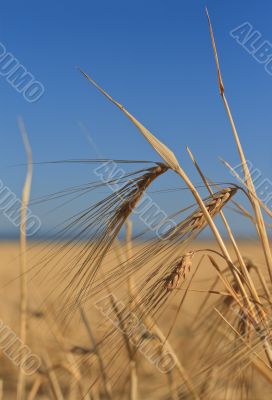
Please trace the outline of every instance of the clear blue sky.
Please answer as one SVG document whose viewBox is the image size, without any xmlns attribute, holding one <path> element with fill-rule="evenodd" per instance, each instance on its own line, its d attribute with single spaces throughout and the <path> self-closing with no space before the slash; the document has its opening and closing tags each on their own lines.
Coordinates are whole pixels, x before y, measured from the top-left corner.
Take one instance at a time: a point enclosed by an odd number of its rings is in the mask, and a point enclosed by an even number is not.
<svg viewBox="0 0 272 400">
<path fill-rule="evenodd" d="M 149 145 L 125 117 L 83 79 L 75 67 L 80 66 L 86 71 L 175 152 L 192 177 L 198 181 L 185 151 L 186 144 L 193 150 L 207 175 L 219 181 L 228 181 L 232 179 L 218 160 L 219 155 L 235 165 L 238 161 L 231 130 L 218 93 L 216 74 L 204 6 L 208 6 L 213 23 L 226 91 L 247 156 L 262 172 L 265 177 L 271 177 L 272 77 L 249 54 L 230 37 L 230 30 L 248 20 L 256 30 L 260 31 L 264 39 L 272 42 L 272 2 L 268 1 L 171 0 L 105 1 L 22 1 L 2 3 L 0 18 L 0 42 L 45 86 L 45 93 L 37 103 L 30 104 L 6 82 L 4 78 L 0 78 L 1 101 L 0 114 L 1 180 L 18 194 L 23 186 L 25 168 L 10 166 L 25 162 L 25 156 L 17 125 L 17 115 L 23 115 L 27 128 L 35 161 L 60 160 L 70 158 L 97 158 L 97 154 L 84 135 L 80 123 L 86 126 L 98 151 L 103 157 L 158 160 L 157 156 Z M 69 185 L 88 180 L 88 169 L 76 171 L 70 168 L 37 166 L 34 171 L 33 194 L 48 193 Z M 177 185 L 177 179 L 171 174 L 164 182 L 165 186 Z M 165 196 L 161 201 L 176 208 Z M 11 227 L 3 221 L 2 229 Z"/>
</svg>

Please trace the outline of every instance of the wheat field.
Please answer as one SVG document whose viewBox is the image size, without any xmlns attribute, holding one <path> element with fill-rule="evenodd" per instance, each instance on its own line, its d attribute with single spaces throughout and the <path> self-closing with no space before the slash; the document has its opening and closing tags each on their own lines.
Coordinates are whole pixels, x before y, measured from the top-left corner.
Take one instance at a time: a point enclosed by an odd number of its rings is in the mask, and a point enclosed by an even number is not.
<svg viewBox="0 0 272 400">
<path fill-rule="evenodd" d="M 209 179 L 189 148 L 187 154 L 202 185 L 195 185 L 174 153 L 84 71 L 80 69 L 83 78 L 124 114 L 150 144 L 160 161 L 126 160 L 75 160 L 57 161 L 50 164 L 79 162 L 94 166 L 99 179 L 81 186 L 67 188 L 33 201 L 30 197 L 33 165 L 31 148 L 22 119 L 20 124 L 27 160 L 27 171 L 22 196 L 20 222 L 20 240 L 16 242 L 2 242 L 0 246 L 1 262 L 1 293 L 0 348 L 1 352 L 0 399 L 34 400 L 49 399 L 61 400 L 144 399 L 267 400 L 271 398 L 272 376 L 272 339 L 271 335 L 272 297 L 272 256 L 270 244 L 271 210 L 258 196 L 225 92 L 211 21 L 207 12 L 208 22 L 215 61 L 219 92 L 227 115 L 235 145 L 234 152 L 238 155 L 241 169 L 240 175 L 224 160 L 224 165 L 232 173 L 233 183 L 215 183 Z M 170 173 L 175 174 L 192 196 L 193 204 L 176 212 L 152 227 L 145 219 L 146 229 L 143 233 L 134 232 L 132 220 L 147 199 L 145 195 L 154 184 Z M 110 189 L 109 193 L 69 218 L 61 225 L 54 239 L 40 242 L 27 240 L 27 207 L 62 198 L 64 202 L 75 201 L 105 187 Z M 243 241 L 232 228 L 228 212 L 230 208 L 254 227 L 254 240 Z M 113 174 L 111 168 L 117 165 L 129 168 L 121 177 Z M 205 229 L 210 231 L 211 240 L 201 241 L 198 237 Z M 206 190 L 204 196 L 199 188 Z M 149 236 L 151 230 L 156 235 Z"/>
<path fill-rule="evenodd" d="M 93 348 L 93 344 L 84 325 L 80 320 L 80 316 L 75 316 L 74 322 L 65 328 L 56 308 L 58 295 L 49 295 L 52 289 L 52 282 L 48 280 L 41 284 L 42 279 L 39 275 L 29 281 L 30 289 L 28 319 L 28 345 L 35 354 L 45 358 L 55 373 L 49 380 L 45 366 L 39 372 L 27 378 L 26 387 L 29 398 L 46 399 L 51 398 L 76 399 L 89 394 L 89 398 L 106 398 L 96 355 L 88 350 Z M 196 274 L 181 310 L 176 318 L 179 301 L 177 296 L 171 301 L 165 314 L 157 321 L 166 337 L 171 327 L 171 322 L 177 318 L 169 340 L 180 362 L 193 382 L 203 390 L 209 379 L 212 391 L 201 398 L 225 398 L 224 392 L 227 386 L 232 399 L 246 398 L 242 389 L 244 383 L 249 391 L 249 399 L 269 399 L 271 387 L 264 374 L 252 370 L 253 366 L 241 361 L 240 372 L 231 366 L 219 372 L 218 378 L 210 376 L 212 371 L 205 371 L 208 364 L 217 362 L 217 356 L 207 351 L 207 336 L 216 320 L 216 312 L 210 312 L 199 325 L 195 315 L 202 306 L 208 290 L 216 278 L 216 273 L 205 258 Z M 137 354 L 135 360 L 137 367 L 137 396 L 141 399 L 174 398 L 191 398 L 178 372 L 174 370 L 170 377 L 160 371 L 141 354 Z M 15 332 L 19 332 L 19 311 L 20 307 L 18 271 L 20 267 L 19 246 L 18 242 L 3 242 L 0 247 L 1 255 L 1 281 L 4 287 L 1 291 L 2 303 L 6 306 L 1 310 L 2 318 Z M 130 374 L 128 358 L 123 348 L 124 354 L 117 354 L 115 361 L 111 359 L 111 355 L 118 347 L 119 338 L 115 335 L 115 343 L 110 342 L 108 351 L 102 346 L 104 366 L 113 398 L 129 398 L 129 384 Z M 1 359 L 1 376 L 5 399 L 13 399 L 17 382 L 17 369 L 3 353 Z M 101 341 L 110 327 L 109 321 L 103 317 L 103 324 L 97 324 L 100 318 L 95 307 L 89 306 L 87 313 L 96 342 Z M 239 242 L 240 252 L 261 268 L 265 262 L 259 250 L 258 242 Z M 48 244 L 42 243 L 31 244 L 30 258 L 39 261 L 45 248 L 49 251 Z M 219 341 L 224 342 L 225 336 L 229 338 L 229 344 L 234 345 L 231 330 L 226 323 L 218 326 Z M 217 249 L 217 243 L 196 241 L 190 245 L 190 250 Z M 220 294 L 213 293 L 208 301 L 207 309 L 220 308 Z M 118 265 L 118 252 L 114 251 L 112 255 L 105 259 L 105 266 L 113 263 Z M 225 357 L 224 347 L 216 349 L 211 342 L 212 352 L 221 351 L 221 357 Z M 119 299 L 123 298 L 122 288 L 116 288 L 115 294 Z M 238 341 L 229 357 L 233 359 L 239 346 Z M 193 272 L 201 256 L 196 256 L 192 268 Z M 55 393 L 52 388 L 54 380 L 60 392 Z M 132 249 L 133 254 L 144 246 L 139 243 L 136 249 Z M 121 242 L 119 251 L 124 249 L 127 245 Z M 183 394 L 177 394 L 182 386 Z M 220 264 L 220 257 L 214 257 Z M 257 351 L 263 356 L 261 348 Z M 232 250 L 231 256 L 236 256 Z M 54 251 L 58 253 L 57 247 Z"/>
</svg>

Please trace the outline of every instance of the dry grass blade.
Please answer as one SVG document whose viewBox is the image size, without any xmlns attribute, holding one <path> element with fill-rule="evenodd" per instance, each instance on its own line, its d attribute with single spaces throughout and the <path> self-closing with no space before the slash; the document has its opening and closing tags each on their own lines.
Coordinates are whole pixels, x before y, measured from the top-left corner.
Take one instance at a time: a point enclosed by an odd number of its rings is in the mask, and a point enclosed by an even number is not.
<svg viewBox="0 0 272 400">
<path fill-rule="evenodd" d="M 82 320 L 85 326 L 90 339 L 95 352 L 99 363 L 100 372 L 101 374 L 105 392 L 106 398 L 110 400 L 112 398 L 110 382 L 109 381 L 106 373 L 104 364 L 103 359 L 101 355 L 91 328 L 88 320 L 83 308 L 80 308 L 80 312 Z"/>
<path fill-rule="evenodd" d="M 173 358 L 175 362 L 175 366 L 177 369 L 181 377 L 184 381 L 186 386 L 187 386 L 192 398 L 196 400 L 199 400 L 200 398 L 194 386 L 185 369 L 178 358 L 174 350 L 169 342 L 163 333 L 157 325 L 154 325 L 154 329 L 161 341 L 164 345 L 166 350 L 170 353 Z"/>
<path fill-rule="evenodd" d="M 137 360 L 133 353 L 132 352 L 128 352 L 128 356 L 130 360 L 130 400 L 137 400 L 138 398 L 138 385 L 137 364 Z M 132 257 L 132 225 L 133 227 L 132 221 L 128 219 L 126 222 L 126 262 L 128 263 L 129 261 Z M 131 276 L 128 276 L 127 281 L 128 279 L 128 293 L 130 297 L 131 298 L 132 298 L 134 290 L 134 284 L 133 280 Z"/>
<path fill-rule="evenodd" d="M 42 384 L 42 379 L 39 375 L 34 381 L 28 396 L 27 399 L 28 400 L 34 400 L 37 396 L 40 388 Z"/>
<path fill-rule="evenodd" d="M 267 264 L 267 266 L 271 282 L 272 282 L 272 256 L 269 242 L 262 214 L 259 203 L 256 198 L 256 193 L 254 185 L 246 160 L 244 153 L 236 128 L 227 100 L 225 96 L 225 92 L 220 69 L 216 46 L 212 27 L 209 15 L 206 8 L 206 13 L 208 18 L 208 22 L 210 31 L 216 64 L 218 76 L 220 93 L 230 122 L 240 158 L 242 163 L 244 174 L 245 181 L 247 186 L 249 195 L 256 217 L 256 223 L 257 231 L 261 240 L 262 245 Z"/>
<path fill-rule="evenodd" d="M 28 302 L 27 295 L 27 277 L 26 270 L 27 272 L 26 250 L 27 244 L 26 233 L 27 213 L 27 209 L 29 201 L 30 195 L 32 176 L 32 153 L 27 134 L 23 121 L 20 117 L 19 122 L 19 127 L 22 137 L 27 157 L 27 172 L 24 186 L 22 194 L 21 211 L 20 238 L 20 288 L 21 292 L 20 311 L 20 339 L 25 345 L 27 341 L 27 306 Z M 23 400 L 25 395 L 25 376 L 22 369 L 20 368 L 18 381 L 17 394 L 17 400 Z"/>
<path fill-rule="evenodd" d="M 46 352 L 45 351 L 44 358 L 44 363 L 47 369 L 46 373 L 48 380 L 49 381 L 52 393 L 55 400 L 64 400 L 64 398 L 61 387 L 54 370 L 52 364 L 51 360 L 48 353 Z"/>
<path fill-rule="evenodd" d="M 138 396 L 138 380 L 136 364 L 136 351 L 133 345 L 130 340 L 130 333 L 126 326 L 125 321 L 123 317 L 123 310 L 121 311 L 118 306 L 113 296 L 111 296 L 112 307 L 117 318 L 119 322 L 120 328 L 121 328 L 123 341 L 125 345 L 129 360 L 130 376 L 130 391 L 129 389 L 130 396 L 130 400 L 137 400 Z"/>
<path fill-rule="evenodd" d="M 174 170 L 178 170 L 179 164 L 173 152 L 165 145 L 160 141 L 146 128 L 132 115 L 119 103 L 115 100 L 103 89 L 90 77 L 81 69 L 79 69 L 83 76 L 99 90 L 109 100 L 117 106 L 134 124 L 140 131 L 156 151 L 170 168 Z"/>
</svg>

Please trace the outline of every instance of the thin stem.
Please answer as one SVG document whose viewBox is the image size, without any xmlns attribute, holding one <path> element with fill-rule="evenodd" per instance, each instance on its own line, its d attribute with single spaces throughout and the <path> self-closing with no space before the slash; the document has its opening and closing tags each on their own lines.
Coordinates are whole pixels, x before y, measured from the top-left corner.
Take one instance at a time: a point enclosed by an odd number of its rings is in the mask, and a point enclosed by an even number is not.
<svg viewBox="0 0 272 400">
<path fill-rule="evenodd" d="M 243 150 L 236 128 L 226 96 L 221 73 L 217 52 L 213 31 L 207 8 L 206 10 L 212 43 L 215 59 L 218 77 L 218 81 L 220 93 L 225 108 L 229 119 L 234 137 L 236 143 L 239 156 L 241 160 L 244 174 L 245 181 L 248 189 L 249 197 L 256 216 L 256 228 L 260 238 L 264 252 L 265 257 L 268 270 L 271 282 L 272 282 L 272 256 L 267 233 L 263 217 L 259 203 L 256 198 L 256 192 Z"/>
<path fill-rule="evenodd" d="M 21 209 L 20 238 L 20 339 L 25 345 L 27 341 L 27 313 L 28 301 L 27 278 L 26 269 L 27 271 L 26 250 L 27 244 L 26 233 L 27 213 L 27 209 L 29 202 L 32 178 L 32 153 L 23 121 L 20 117 L 19 122 L 19 128 L 23 141 L 27 158 L 27 172 L 24 186 L 22 194 Z M 24 400 L 25 396 L 25 376 L 22 368 L 20 368 L 19 373 L 17 391 L 17 400 Z"/>
</svg>

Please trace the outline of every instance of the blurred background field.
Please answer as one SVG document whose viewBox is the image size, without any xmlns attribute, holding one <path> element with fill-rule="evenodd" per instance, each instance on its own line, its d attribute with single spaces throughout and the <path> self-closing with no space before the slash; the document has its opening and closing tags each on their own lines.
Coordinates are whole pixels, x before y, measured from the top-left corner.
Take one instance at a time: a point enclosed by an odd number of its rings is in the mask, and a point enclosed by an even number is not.
<svg viewBox="0 0 272 400">
<path fill-rule="evenodd" d="M 51 271 L 52 280 L 48 273 L 50 266 L 37 273 L 40 268 L 39 263 L 50 250 L 50 244 L 45 242 L 41 243 L 30 242 L 27 254 L 28 268 L 34 268 L 35 273 L 29 271 L 29 304 L 28 327 L 28 344 L 32 351 L 46 361 L 54 373 L 64 399 L 79 399 L 83 392 L 89 392 L 90 399 L 100 399 L 101 381 L 90 387 L 100 375 L 98 363 L 95 355 L 91 351 L 93 345 L 79 316 L 75 316 L 69 325 L 65 326 L 57 308 L 58 299 L 52 290 L 58 282 L 55 273 L 63 267 L 61 262 Z M 169 340 L 181 362 L 187 370 L 188 374 L 193 376 L 197 365 L 200 361 L 193 347 L 197 337 L 201 338 L 209 327 L 210 321 L 206 321 L 199 332 L 192 329 L 193 324 L 197 311 L 201 305 L 212 282 L 217 275 L 205 258 L 203 263 L 199 269 L 191 286 L 185 302 L 170 335 Z M 19 243 L 15 242 L 0 242 L 1 319 L 17 333 L 19 328 Z M 168 388 L 169 384 L 167 375 L 159 373 L 142 355 L 138 353 L 137 358 L 140 399 L 149 399 L 168 398 Z M 116 362 L 111 358 L 117 343 L 112 343 L 109 350 L 104 353 L 104 360 L 116 398 L 126 398 L 126 393 L 129 376 L 129 370 L 125 353 L 121 350 Z M 3 383 L 4 393 L 4 399 L 13 400 L 16 389 L 18 371 L 4 354 L 1 354 L 1 364 L 0 375 Z M 93 304 L 86 307 L 86 313 L 96 341 L 100 341 L 106 332 L 112 328 L 106 319 L 98 324 L 99 316 Z M 53 391 L 45 377 L 46 373 L 43 369 L 37 374 L 27 378 L 27 393 L 39 386 L 37 399 L 47 399 L 48 391 Z M 170 330 L 172 321 L 176 318 L 176 314 L 182 293 L 181 291 L 171 302 L 160 321 L 160 326 L 166 336 Z M 262 268 L 264 260 L 258 249 L 257 242 L 239 242 L 241 252 Z M 189 246 L 188 250 L 204 248 L 218 249 L 213 241 L 195 241 Z M 105 270 L 110 269 L 117 262 L 115 251 L 111 251 L 103 263 Z M 258 376 L 258 384 L 251 388 L 252 400 L 262 400 L 258 397 L 254 397 L 254 392 L 259 393 L 264 377 Z M 269 399 L 269 394 L 263 385 L 263 399 Z M 216 303 L 218 297 L 215 293 L 209 303 Z M 200 256 L 196 256 L 192 270 L 194 271 Z M 120 287 L 120 293 L 115 289 L 115 296 L 122 298 Z M 54 245 L 54 251 L 58 254 L 58 248 Z M 80 386 L 77 385 L 77 379 L 80 379 Z M 94 300 L 100 299 L 98 294 Z M 137 249 L 143 245 L 138 244 Z M 221 260 L 215 257 L 221 264 Z M 198 356 L 201 357 L 201 349 Z M 177 378 L 177 384 L 181 380 Z M 79 250 L 77 246 L 75 253 Z"/>
</svg>

